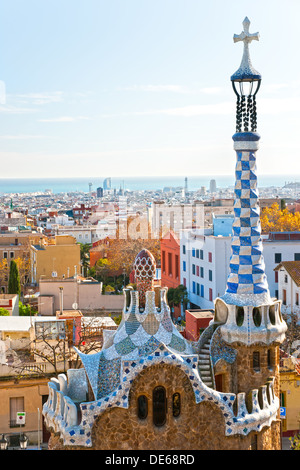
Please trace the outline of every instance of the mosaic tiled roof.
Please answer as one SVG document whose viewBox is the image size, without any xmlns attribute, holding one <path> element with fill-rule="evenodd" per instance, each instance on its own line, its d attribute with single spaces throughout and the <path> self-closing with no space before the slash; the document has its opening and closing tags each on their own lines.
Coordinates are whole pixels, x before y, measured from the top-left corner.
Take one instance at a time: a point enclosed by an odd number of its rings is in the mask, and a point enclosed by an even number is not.
<svg viewBox="0 0 300 470">
<path fill-rule="evenodd" d="M 137 361 L 143 358 L 148 359 L 162 345 L 172 353 L 180 355 L 194 355 L 192 346 L 180 333 L 172 321 L 166 298 L 166 289 L 160 289 L 160 298 L 157 299 L 155 290 L 145 292 L 145 307 L 141 309 L 139 305 L 139 290 L 126 289 L 124 295 L 130 294 L 131 301 L 128 308 L 125 304 L 121 323 L 116 331 L 105 332 L 103 348 L 99 353 L 88 355 L 82 353 L 75 348 L 84 366 L 96 399 L 100 399 L 114 391 L 120 383 L 122 372 L 122 361 Z"/>
</svg>

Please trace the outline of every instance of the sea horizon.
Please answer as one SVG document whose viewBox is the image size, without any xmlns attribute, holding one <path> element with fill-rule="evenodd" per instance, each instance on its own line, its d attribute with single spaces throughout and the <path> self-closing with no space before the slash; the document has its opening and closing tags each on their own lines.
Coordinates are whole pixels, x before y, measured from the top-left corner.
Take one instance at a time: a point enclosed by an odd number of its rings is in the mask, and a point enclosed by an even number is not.
<svg viewBox="0 0 300 470">
<path fill-rule="evenodd" d="M 203 187 L 209 190 L 210 181 L 214 178 L 218 189 L 233 188 L 235 181 L 235 175 L 193 175 L 191 176 L 139 176 L 111 177 L 111 189 L 122 189 L 131 191 L 154 190 L 162 190 L 168 187 L 184 187 L 186 177 L 188 190 L 193 191 L 199 190 Z M 43 193 L 47 190 L 51 190 L 53 194 L 72 192 L 80 192 L 89 193 L 90 187 L 93 192 L 99 187 L 103 187 L 103 181 L 108 177 L 104 176 L 94 177 L 61 177 L 11 178 L 0 178 L 0 194 L 33 193 Z M 300 175 L 258 175 L 258 187 L 264 188 L 271 187 L 282 187 L 287 183 L 294 183 L 298 182 L 300 187 Z"/>
</svg>

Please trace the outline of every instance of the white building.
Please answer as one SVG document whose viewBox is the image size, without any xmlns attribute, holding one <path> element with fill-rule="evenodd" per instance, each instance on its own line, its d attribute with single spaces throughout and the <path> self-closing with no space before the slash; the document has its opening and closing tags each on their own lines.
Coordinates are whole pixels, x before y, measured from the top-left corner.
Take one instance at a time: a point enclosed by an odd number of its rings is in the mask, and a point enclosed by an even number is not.
<svg viewBox="0 0 300 470">
<path fill-rule="evenodd" d="M 68 227 L 62 226 L 57 226 L 55 229 L 55 233 L 59 235 L 71 235 L 75 237 L 77 242 L 87 244 L 92 244 L 98 240 L 102 240 L 108 237 L 113 238 L 116 236 L 117 225 L 115 221 L 100 220 L 97 225 L 76 225 Z"/>
<path fill-rule="evenodd" d="M 195 306 L 205 309 L 214 308 L 213 299 L 222 295 L 225 291 L 226 283 L 229 270 L 229 264 L 231 249 L 231 236 L 224 237 L 212 235 L 212 230 L 204 230 L 190 231 L 181 231 L 180 244 L 181 274 L 181 284 L 185 285 L 187 289 L 190 302 Z"/>
<path fill-rule="evenodd" d="M 275 273 L 278 273 L 278 287 L 279 297 L 282 301 L 282 305 L 281 309 L 283 313 L 300 314 L 300 308 L 299 304 L 300 300 L 300 261 L 282 261 L 275 269 Z"/>
<path fill-rule="evenodd" d="M 154 202 L 148 212 L 149 222 L 151 223 L 152 235 L 158 237 L 161 233 L 165 233 L 171 230 L 178 235 L 180 231 L 184 229 L 200 228 L 204 227 L 204 203 L 195 201 L 193 204 L 167 204 L 164 202 Z"/>
<path fill-rule="evenodd" d="M 181 264 L 180 269 L 181 283 L 187 287 L 189 299 L 192 304 L 203 309 L 209 309 L 214 308 L 214 304 L 213 299 L 224 294 L 226 289 L 227 279 L 229 271 L 229 262 L 231 254 L 231 236 L 221 236 L 218 232 L 211 229 L 203 230 L 185 230 L 181 232 L 180 241 L 180 256 Z M 289 261 L 300 260 L 300 234 L 288 233 L 273 234 L 269 237 L 263 239 L 263 253 L 266 267 L 265 270 L 269 286 L 270 293 L 272 297 L 281 298 L 278 280 L 278 271 L 275 271 L 276 266 L 282 261 Z"/>
</svg>

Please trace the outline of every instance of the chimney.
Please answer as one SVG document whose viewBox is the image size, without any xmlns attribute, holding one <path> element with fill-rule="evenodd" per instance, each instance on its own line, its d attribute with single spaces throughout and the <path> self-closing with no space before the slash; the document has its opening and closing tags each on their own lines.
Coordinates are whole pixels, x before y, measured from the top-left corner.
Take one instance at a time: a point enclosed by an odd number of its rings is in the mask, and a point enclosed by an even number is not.
<svg viewBox="0 0 300 470">
<path fill-rule="evenodd" d="M 63 287 L 59 287 L 60 293 L 60 315 L 64 314 L 63 313 Z"/>
</svg>

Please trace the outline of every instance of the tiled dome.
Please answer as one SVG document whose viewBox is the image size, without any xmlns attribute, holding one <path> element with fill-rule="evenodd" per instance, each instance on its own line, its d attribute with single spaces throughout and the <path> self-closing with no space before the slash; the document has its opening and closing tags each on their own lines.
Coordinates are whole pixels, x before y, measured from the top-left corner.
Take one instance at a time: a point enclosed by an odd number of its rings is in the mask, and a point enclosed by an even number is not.
<svg viewBox="0 0 300 470">
<path fill-rule="evenodd" d="M 135 258 L 134 267 L 136 278 L 141 280 L 144 279 L 152 279 L 155 277 L 156 269 L 156 264 L 154 256 L 146 249 L 142 249 Z"/>
</svg>

